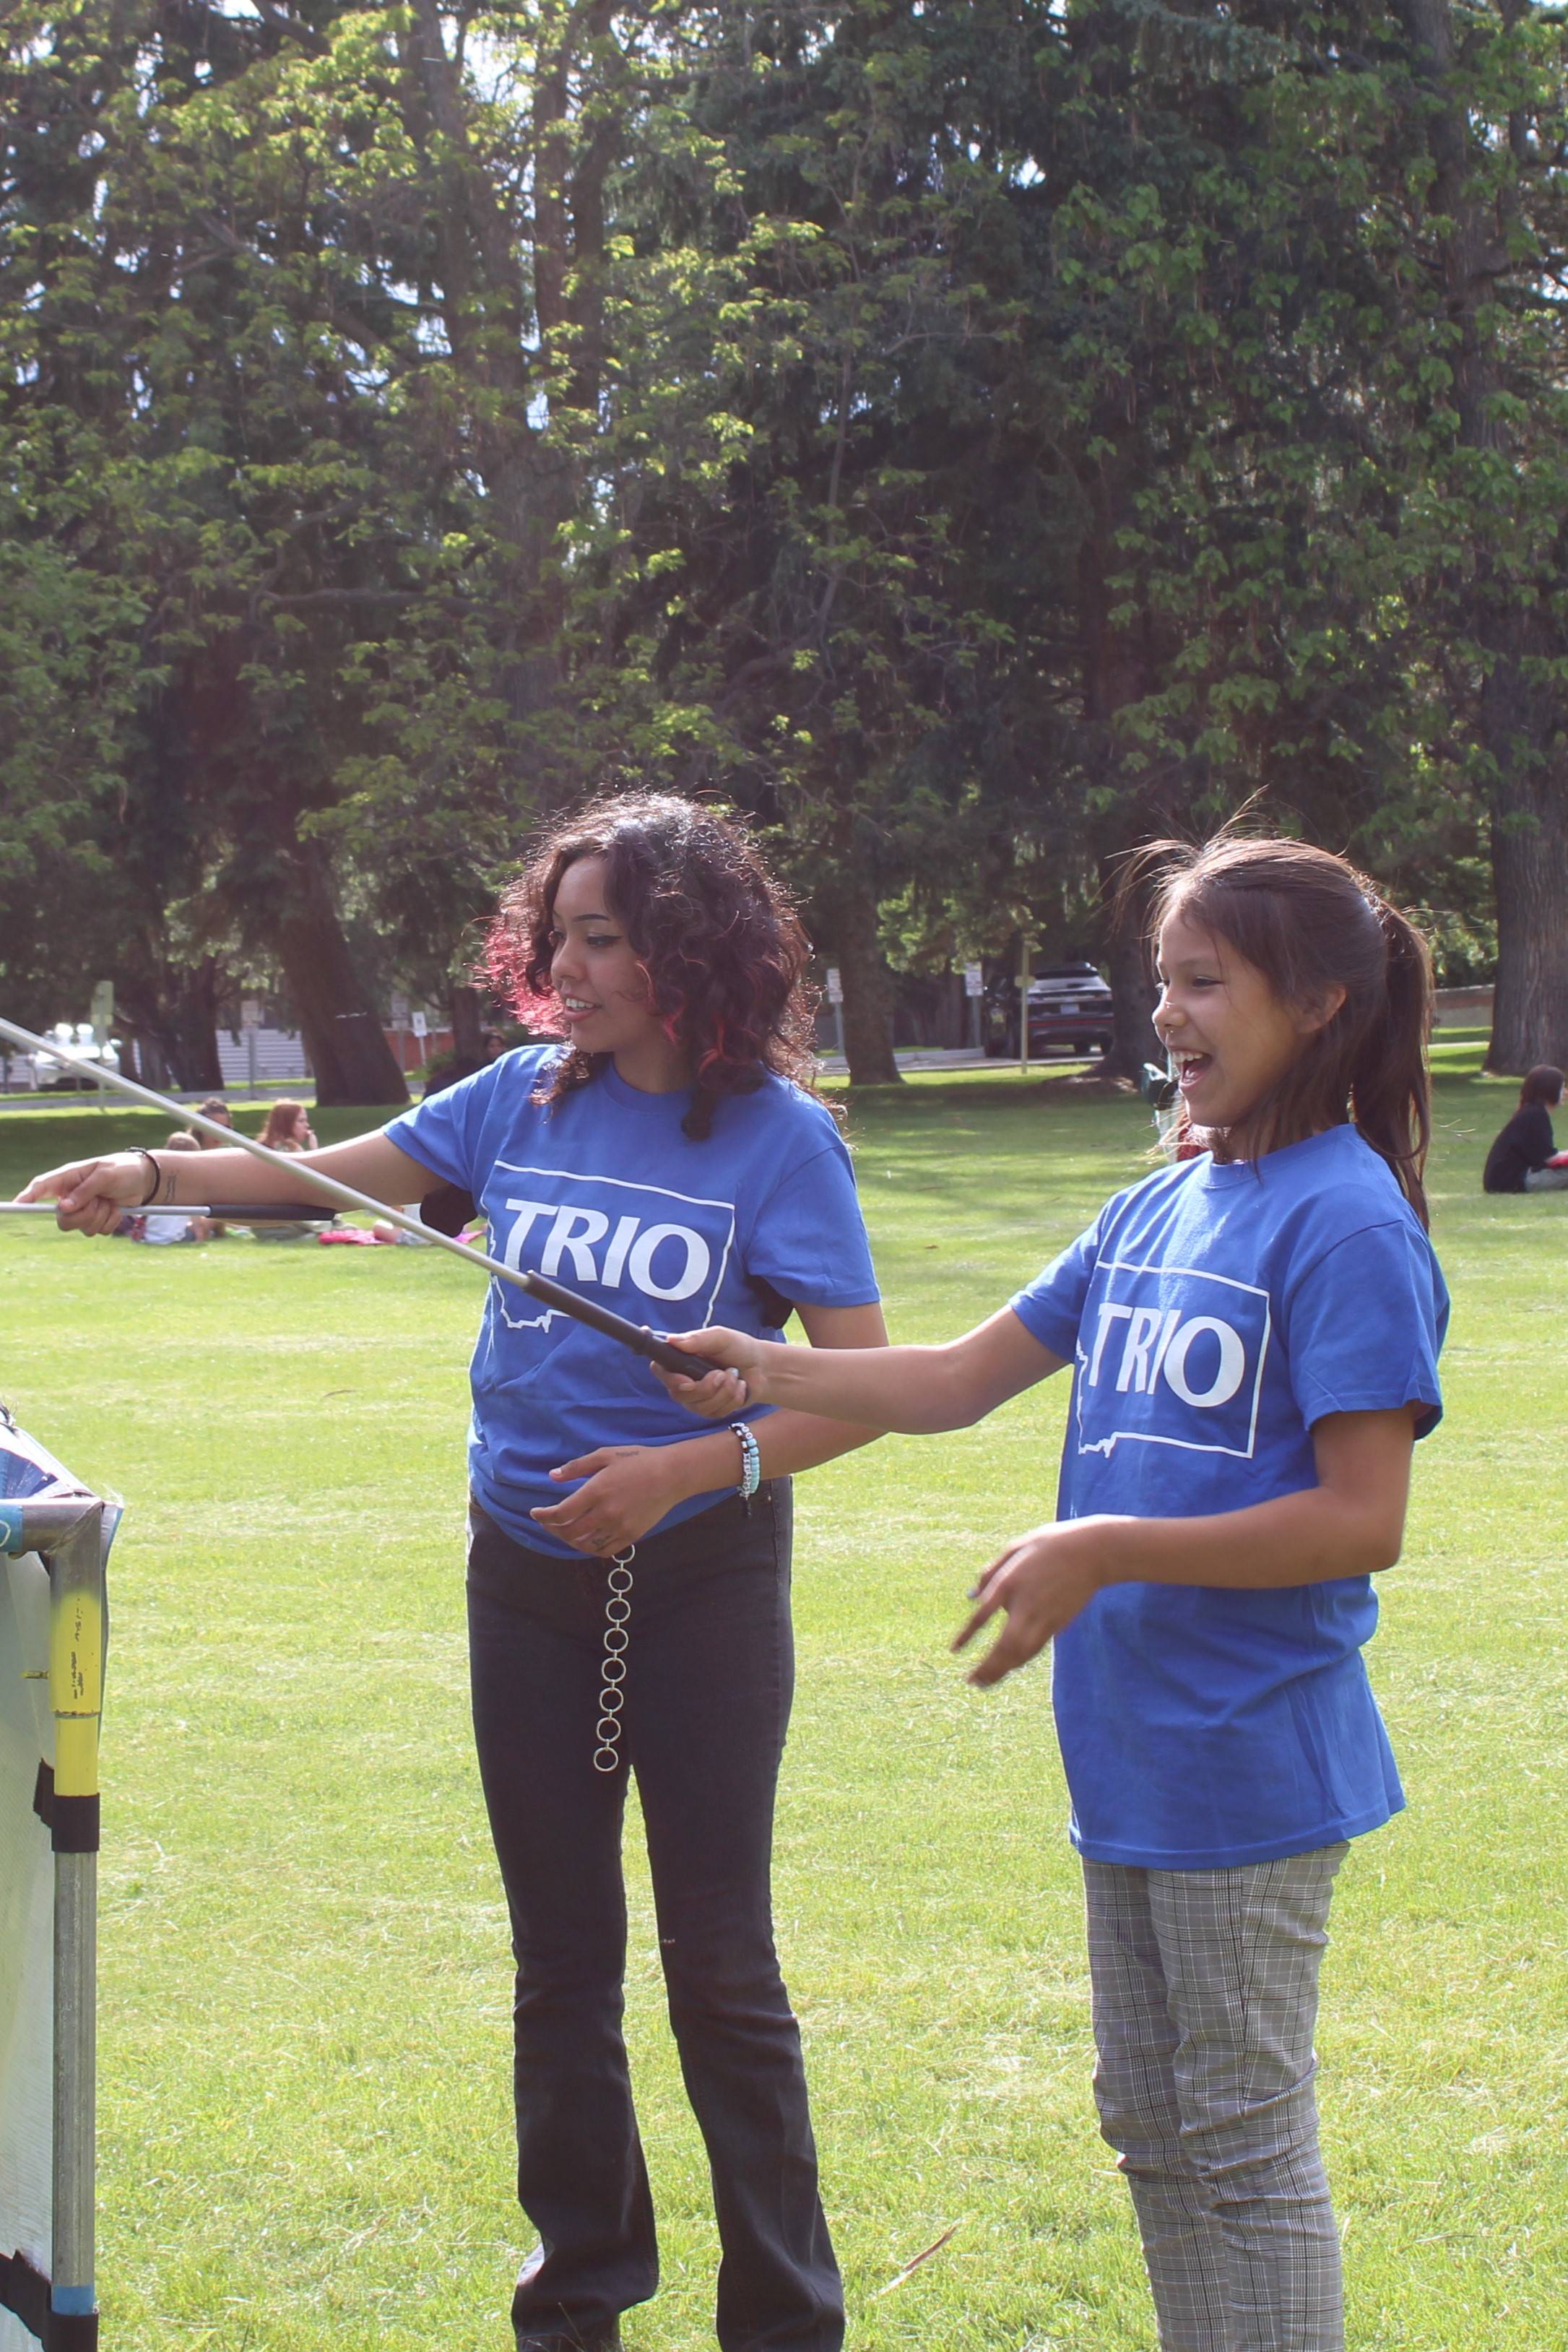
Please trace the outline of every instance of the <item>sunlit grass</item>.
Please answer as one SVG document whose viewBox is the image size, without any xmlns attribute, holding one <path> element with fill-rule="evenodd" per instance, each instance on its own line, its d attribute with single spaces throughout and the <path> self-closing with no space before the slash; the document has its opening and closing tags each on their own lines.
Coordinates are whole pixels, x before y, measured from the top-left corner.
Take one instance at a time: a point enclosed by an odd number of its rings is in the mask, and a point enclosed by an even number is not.
<svg viewBox="0 0 1568 2352">
<path fill-rule="evenodd" d="M 14 1223 L 0 1230 L 8 1312 L 0 1390 L 39 1436 L 131 1507 L 117 1555 L 105 1778 L 101 2284 L 116 2352 L 505 2352 L 510 2272 L 527 2234 L 510 2199 L 506 1931 L 468 1748 L 458 1547 L 466 1350 L 478 1304 L 472 1277 L 434 1252 L 88 1244 Z M 1091 2123 L 1079 1896 L 1040 1672 L 983 1697 L 967 1689 L 945 1647 L 972 1572 L 1008 1533 L 1048 1510 L 1064 1397 L 1058 1386 L 955 1439 L 893 1442 L 801 1482 L 796 1591 L 801 1673 L 778 1836 L 779 1937 L 807 2037 L 828 2200 L 850 2285 L 856 2351 L 1149 2352 L 1154 2334 L 1125 2198 Z M 1352 2343 L 1427 2352 L 1568 2348 L 1568 1958 L 1563 1412 L 1568 1198 L 1485 1199 L 1478 1171 L 1513 1090 L 1473 1075 L 1479 1046 L 1465 1038 L 1440 1052 L 1436 1231 L 1456 1296 L 1445 1426 L 1423 1450 L 1406 1559 L 1388 1578 L 1373 1666 L 1413 1800 L 1408 1813 L 1357 1850 L 1341 1885 L 1322 2040 L 1325 2120 L 1349 2254 Z M 860 1097 L 853 1111 L 860 1177 L 896 1334 L 948 1333 L 990 1311 L 1146 1163 L 1146 1116 L 1096 1087 L 987 1070 Z M 714 2240 L 705 2168 L 664 2027 L 646 1876 L 633 1842 L 630 2032 L 663 2231 L 664 2289 L 627 2327 L 631 2352 L 690 2352 L 710 2342 Z M 160 1132 L 138 1113 L 0 1113 L 0 1185 L 68 1153 Z M 956 2221 L 948 2247 L 886 2295 L 898 2267 Z"/>
</svg>

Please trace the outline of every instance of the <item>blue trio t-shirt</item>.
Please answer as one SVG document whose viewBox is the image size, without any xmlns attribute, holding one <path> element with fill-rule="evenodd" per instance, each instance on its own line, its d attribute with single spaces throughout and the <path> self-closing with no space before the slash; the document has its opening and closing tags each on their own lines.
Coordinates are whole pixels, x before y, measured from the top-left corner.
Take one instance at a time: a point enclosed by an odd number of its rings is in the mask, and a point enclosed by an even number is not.
<svg viewBox="0 0 1568 2352">
<path fill-rule="evenodd" d="M 518 1050 L 391 1121 L 388 1139 L 438 1177 L 470 1191 L 488 1218 L 488 1252 L 507 1264 L 555 1278 L 636 1323 L 672 1332 L 719 1324 L 777 1339 L 777 1293 L 792 1304 L 843 1306 L 873 1303 L 879 1297 L 848 1154 L 828 1110 L 789 1083 L 770 1076 L 757 1091 L 721 1100 L 708 1138 L 696 1142 L 681 1132 L 691 1093 L 645 1094 L 627 1085 L 611 1066 L 548 1109 L 529 1100 L 542 1065 L 560 1050 L 549 1045 Z M 701 1434 L 700 1427 L 627 1349 L 492 1279 L 472 1366 L 471 1479 L 481 1505 L 517 1542 L 569 1559 L 580 1555 L 528 1517 L 531 1507 L 560 1501 L 573 1486 L 549 1481 L 549 1470 L 604 1444 L 664 1444 Z M 714 1500 L 709 1494 L 686 1500 L 659 1524 L 676 1525 Z"/>
<path fill-rule="evenodd" d="M 1218 1165 L 1207 1155 L 1160 1172 L 1112 1200 L 1091 1228 L 1010 1303 L 1032 1337 L 1075 1365 L 1057 1510 L 1062 1519 L 1104 1513 L 1176 1517 L 1228 1512 L 1317 1485 L 1311 1429 L 1328 1414 L 1420 1405 L 1417 1436 L 1441 1417 L 1436 1363 L 1448 1320 L 1448 1293 L 1430 1245 L 1386 1163 L 1347 1125 L 1246 1163 Z M 1371 1578 L 1362 1575 L 1312 1585 L 1255 1591 L 1132 1582 L 1103 1590 L 1054 1643 L 1053 1698 L 1079 1848 L 1087 1858 L 1142 1867 L 1217 1868 L 1308 1851 L 1381 1825 L 1405 1801 L 1361 1654 L 1377 1622 Z"/>
</svg>

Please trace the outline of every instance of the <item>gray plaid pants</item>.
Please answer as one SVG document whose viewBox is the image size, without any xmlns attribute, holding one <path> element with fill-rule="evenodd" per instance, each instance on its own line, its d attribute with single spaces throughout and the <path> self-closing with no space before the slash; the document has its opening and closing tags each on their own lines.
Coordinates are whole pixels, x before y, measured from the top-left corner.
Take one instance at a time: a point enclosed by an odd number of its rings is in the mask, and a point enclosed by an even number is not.
<svg viewBox="0 0 1568 2352">
<path fill-rule="evenodd" d="M 1343 2352 L 1340 2248 L 1318 2141 L 1313 2042 L 1320 1964 L 1333 1881 L 1347 1847 L 1343 1843 L 1281 1860 L 1210 1871 L 1168 1871 L 1084 1863 L 1100 2124 L 1132 2191 L 1158 2320 L 1161 2352 Z"/>
</svg>

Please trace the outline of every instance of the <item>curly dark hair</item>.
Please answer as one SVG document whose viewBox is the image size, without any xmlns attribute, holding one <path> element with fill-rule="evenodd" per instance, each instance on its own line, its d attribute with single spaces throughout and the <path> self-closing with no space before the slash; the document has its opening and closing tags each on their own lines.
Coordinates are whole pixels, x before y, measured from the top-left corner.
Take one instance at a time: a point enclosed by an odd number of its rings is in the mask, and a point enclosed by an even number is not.
<svg viewBox="0 0 1568 2352">
<path fill-rule="evenodd" d="M 555 898 L 566 869 L 586 856 L 604 859 L 606 895 L 647 977 L 650 1000 L 667 1034 L 689 1056 L 696 1094 L 682 1127 L 694 1139 L 706 1138 L 721 1098 L 755 1090 L 771 1071 L 815 1092 L 814 991 L 805 980 L 809 944 L 786 894 L 737 821 L 713 808 L 673 794 L 639 793 L 598 796 L 556 825 L 538 843 L 525 870 L 505 892 L 486 940 L 486 967 L 490 984 L 524 1022 L 538 1025 L 557 1002 L 550 977 Z M 573 1048 L 543 1066 L 533 1099 L 548 1107 L 591 1080 L 610 1057 Z"/>
</svg>

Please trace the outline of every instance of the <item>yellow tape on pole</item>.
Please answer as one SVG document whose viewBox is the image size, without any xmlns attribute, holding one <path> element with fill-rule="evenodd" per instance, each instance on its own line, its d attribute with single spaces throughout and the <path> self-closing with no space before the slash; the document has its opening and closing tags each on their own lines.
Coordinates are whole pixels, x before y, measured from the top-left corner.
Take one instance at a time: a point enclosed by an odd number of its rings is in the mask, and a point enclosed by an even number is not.
<svg viewBox="0 0 1568 2352">
<path fill-rule="evenodd" d="M 55 1790 L 61 1797 L 92 1796 L 98 1794 L 98 1759 L 103 1678 L 103 1607 L 98 1593 L 69 1588 L 56 1594 L 52 1613 L 49 1679 L 56 1735 Z"/>
</svg>

